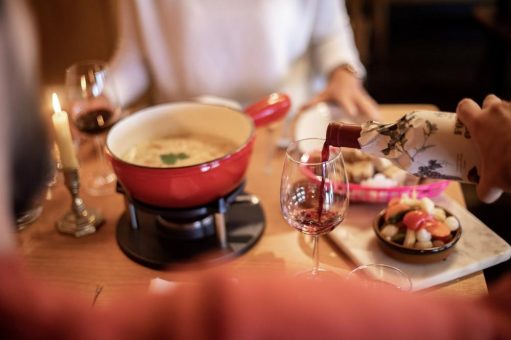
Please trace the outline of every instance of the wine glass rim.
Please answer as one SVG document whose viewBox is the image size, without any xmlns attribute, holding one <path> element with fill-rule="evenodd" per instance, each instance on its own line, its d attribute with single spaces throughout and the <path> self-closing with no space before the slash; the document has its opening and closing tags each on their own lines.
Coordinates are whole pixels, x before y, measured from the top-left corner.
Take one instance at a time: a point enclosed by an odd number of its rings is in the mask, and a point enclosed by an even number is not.
<svg viewBox="0 0 511 340">
<path fill-rule="evenodd" d="M 327 161 L 309 162 L 304 162 L 292 156 L 291 153 L 292 151 L 297 149 L 298 145 L 303 142 L 310 141 L 315 141 L 324 143 L 327 140 L 320 138 L 307 138 L 303 139 L 297 140 L 291 143 L 286 150 L 286 157 L 293 162 L 299 164 L 315 165 L 328 164 L 336 161 L 339 157 L 343 163 L 344 161 L 340 147 L 330 146 L 330 147 L 335 149 L 336 151 L 335 155 Z"/>
<path fill-rule="evenodd" d="M 403 279 L 407 282 L 407 287 L 398 287 L 404 291 L 411 291 L 413 288 L 413 284 L 411 279 L 410 276 L 400 269 L 391 265 L 384 264 L 380 263 L 372 263 L 368 264 L 360 265 L 348 273 L 348 279 L 360 272 L 364 271 L 365 269 L 376 268 L 383 268 L 383 269 L 392 271 L 396 273 Z"/>
<path fill-rule="evenodd" d="M 367 264 L 361 265 L 352 270 L 351 273 L 354 272 L 368 268 L 384 268 L 399 272 L 407 276 L 402 270 L 394 266 L 381 263 L 371 263 Z"/>
<path fill-rule="evenodd" d="M 84 60 L 76 62 L 70 65 L 66 68 L 66 73 L 69 73 L 75 69 L 86 66 L 99 66 L 99 70 L 106 71 L 108 63 L 105 61 L 94 59 L 87 59 L 89 60 Z"/>
</svg>

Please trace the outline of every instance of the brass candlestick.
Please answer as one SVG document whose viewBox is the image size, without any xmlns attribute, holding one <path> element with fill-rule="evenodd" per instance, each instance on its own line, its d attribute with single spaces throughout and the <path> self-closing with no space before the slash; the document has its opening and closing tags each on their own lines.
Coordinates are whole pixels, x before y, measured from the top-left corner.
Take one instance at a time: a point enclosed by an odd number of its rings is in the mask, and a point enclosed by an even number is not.
<svg viewBox="0 0 511 340">
<path fill-rule="evenodd" d="M 63 168 L 64 182 L 72 197 L 71 210 L 56 222 L 56 227 L 59 232 L 73 235 L 76 237 L 80 237 L 91 234 L 96 232 L 96 230 L 104 221 L 102 214 L 94 209 L 90 208 L 86 208 L 84 203 L 79 194 L 80 183 L 78 169 L 69 169 Z"/>
</svg>

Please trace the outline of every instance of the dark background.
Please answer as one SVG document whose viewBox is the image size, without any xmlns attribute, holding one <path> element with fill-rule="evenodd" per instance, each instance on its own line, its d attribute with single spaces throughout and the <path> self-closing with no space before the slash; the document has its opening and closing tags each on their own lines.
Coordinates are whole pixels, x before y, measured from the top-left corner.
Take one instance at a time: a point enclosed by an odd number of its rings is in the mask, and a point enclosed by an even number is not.
<svg viewBox="0 0 511 340">
<path fill-rule="evenodd" d="M 466 4 L 418 5 L 398 5 L 390 6 L 389 19 L 389 38 L 386 55 L 379 58 L 377 50 L 373 49 L 372 58 L 367 62 L 369 76 L 367 80 L 368 91 L 380 102 L 409 102 L 432 103 L 447 111 L 453 111 L 461 98 L 471 97 L 481 102 L 487 93 L 494 93 L 504 98 L 511 98 L 510 56 L 509 51 L 511 44 L 511 16 L 497 20 L 497 14 L 492 12 L 493 6 L 487 5 L 475 5 L 470 2 Z M 503 1 L 504 6 L 509 6 L 509 1 Z"/>
</svg>

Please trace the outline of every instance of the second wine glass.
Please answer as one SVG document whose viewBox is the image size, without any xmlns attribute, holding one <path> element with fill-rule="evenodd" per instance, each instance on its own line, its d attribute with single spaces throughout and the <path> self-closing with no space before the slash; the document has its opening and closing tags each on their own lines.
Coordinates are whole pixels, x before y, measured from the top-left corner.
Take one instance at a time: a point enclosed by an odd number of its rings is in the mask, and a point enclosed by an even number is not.
<svg viewBox="0 0 511 340">
<path fill-rule="evenodd" d="M 349 188 L 341 148 L 331 147 L 324 144 L 325 140 L 313 138 L 298 141 L 291 144 L 287 149 L 281 183 L 280 201 L 282 214 L 289 225 L 305 234 L 313 236 L 313 266 L 310 272 L 305 273 L 306 277 L 316 279 L 330 273 L 319 268 L 319 257 L 318 240 L 319 236 L 328 233 L 339 225 L 343 220 L 348 206 L 349 196 Z"/>
<path fill-rule="evenodd" d="M 104 133 L 121 117 L 121 109 L 113 82 L 108 76 L 108 71 L 106 63 L 99 61 L 84 61 L 70 66 L 66 71 L 66 89 L 71 119 L 75 127 L 83 134 L 93 139 L 97 155 L 97 159 L 92 176 L 85 186 L 86 190 L 93 195 L 102 195 L 113 193 L 114 183 L 116 178 L 105 158 L 104 151 Z"/>
</svg>

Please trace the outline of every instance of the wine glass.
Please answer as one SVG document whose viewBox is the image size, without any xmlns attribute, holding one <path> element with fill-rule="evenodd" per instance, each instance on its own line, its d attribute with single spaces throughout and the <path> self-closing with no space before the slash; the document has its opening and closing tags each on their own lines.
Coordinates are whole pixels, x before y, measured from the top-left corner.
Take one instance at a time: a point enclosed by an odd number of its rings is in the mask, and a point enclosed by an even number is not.
<svg viewBox="0 0 511 340">
<path fill-rule="evenodd" d="M 99 61 L 83 61 L 70 66 L 66 71 L 66 88 L 71 120 L 78 131 L 94 140 L 97 157 L 97 163 L 91 177 L 86 184 L 86 190 L 92 195 L 98 196 L 113 193 L 114 183 L 116 178 L 105 158 L 104 151 L 104 134 L 120 117 L 122 112 L 113 82 L 108 76 L 108 71 L 106 63 Z"/>
<path fill-rule="evenodd" d="M 342 154 L 340 148 L 325 145 L 325 139 L 311 138 L 291 143 L 287 149 L 281 181 L 280 201 L 282 214 L 288 224 L 303 233 L 312 236 L 313 244 L 313 264 L 311 272 L 303 273 L 305 277 L 315 279 L 333 275 L 319 267 L 318 237 L 334 229 L 342 222 L 349 203 L 349 187 Z"/>
<path fill-rule="evenodd" d="M 362 265 L 356 268 L 349 273 L 347 279 L 350 280 L 357 279 L 364 287 L 371 288 L 386 288 L 397 289 L 403 291 L 412 291 L 412 282 L 409 276 L 401 270 L 393 266 L 382 264 L 365 264 L 367 265 Z"/>
</svg>

